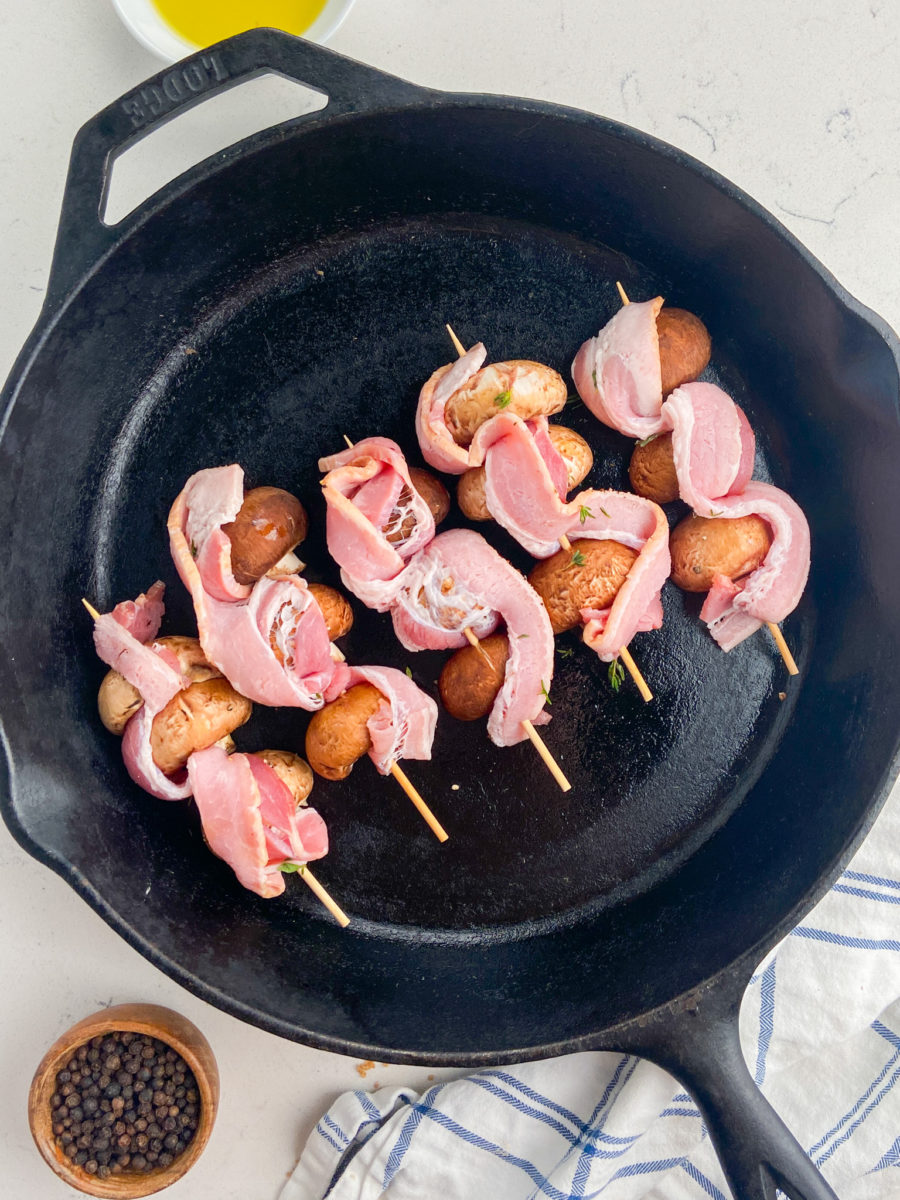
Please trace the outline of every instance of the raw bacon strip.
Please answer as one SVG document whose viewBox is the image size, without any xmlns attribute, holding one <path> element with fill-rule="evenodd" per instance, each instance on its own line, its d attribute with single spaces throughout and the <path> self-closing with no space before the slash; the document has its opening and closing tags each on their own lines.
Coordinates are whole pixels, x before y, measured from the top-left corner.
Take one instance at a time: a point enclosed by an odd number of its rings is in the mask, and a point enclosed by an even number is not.
<svg viewBox="0 0 900 1200">
<path fill-rule="evenodd" d="M 568 477 L 566 463 L 563 457 L 556 448 L 549 434 L 549 422 L 545 415 L 525 422 L 534 439 L 535 444 L 546 465 L 559 497 L 565 501 L 568 491 Z"/>
<path fill-rule="evenodd" d="M 101 660 L 118 672 L 139 691 L 145 702 L 154 713 L 159 712 L 178 691 L 189 686 L 190 682 L 182 673 L 173 655 L 161 647 L 143 644 L 116 621 L 114 613 L 103 615 L 95 621 L 93 638 L 96 651 Z"/>
<path fill-rule="evenodd" d="M 155 638 L 158 632 L 164 612 L 164 600 L 165 586 L 162 581 L 156 581 L 146 593 L 142 593 L 135 601 L 125 601 L 116 605 L 111 614 L 114 620 L 141 643 L 146 643 Z"/>
<path fill-rule="evenodd" d="M 399 447 L 391 439 L 375 437 L 363 440 L 347 450 L 319 460 L 319 469 L 327 473 L 321 485 L 327 506 L 326 527 L 329 551 L 337 563 L 357 578 L 368 581 L 390 580 L 401 571 L 405 562 L 434 537 L 434 518 L 426 502 L 412 485 L 407 464 Z M 402 518 L 410 514 L 414 517 L 413 530 L 407 538 L 394 544 L 389 542 L 384 531 L 386 526 L 402 524 Z"/>
<path fill-rule="evenodd" d="M 340 663 L 325 698 L 330 702 L 358 683 L 368 682 L 382 694 L 383 702 L 367 724 L 372 743 L 369 755 L 380 774 L 388 775 L 393 764 L 403 759 L 430 760 L 437 718 L 437 704 L 402 672 L 392 668 L 372 666 L 352 667 Z"/>
<path fill-rule="evenodd" d="M 737 589 L 729 596 L 730 587 L 721 579 L 715 581 L 701 614 L 708 624 L 713 637 L 723 650 L 729 650 L 754 633 L 766 622 L 779 623 L 795 609 L 806 585 L 810 563 L 810 538 L 808 525 L 802 510 L 786 493 L 767 483 L 751 481 L 741 495 L 717 498 L 717 515 L 728 519 L 756 514 L 768 523 L 773 533 L 772 544 L 764 560 L 754 572 L 731 586 Z"/>
<path fill-rule="evenodd" d="M 393 611 L 396 633 L 409 649 L 435 648 L 436 621 L 428 606 L 428 598 L 442 595 L 446 602 L 445 613 L 452 611 L 454 596 L 476 597 L 483 610 L 490 613 L 495 625 L 498 618 L 505 623 L 510 645 L 505 677 L 488 719 L 488 734 L 497 746 L 515 745 L 527 737 L 521 723 L 527 719 L 539 725 L 550 719 L 542 711 L 552 679 L 554 664 L 554 638 L 544 605 L 526 580 L 477 533 L 466 530 L 451 530 L 437 536 L 404 573 L 404 586 Z M 457 630 L 467 627 L 478 629 L 471 612 L 462 603 L 457 609 Z M 448 623 L 438 647 L 457 647 L 465 643 L 460 632 L 452 632 Z M 429 590 L 420 595 L 423 578 L 430 580 Z M 450 580 L 453 588 L 444 593 L 441 585 Z"/>
<path fill-rule="evenodd" d="M 479 639 L 493 632 L 500 622 L 501 616 L 479 591 L 467 586 L 464 577 L 465 571 L 446 561 L 444 553 L 446 535 L 440 535 L 410 563 L 407 569 L 395 582 L 399 585 L 390 603 L 395 633 L 403 646 L 411 651 L 453 649 L 462 647 L 467 641 L 464 631 L 468 629 Z"/>
<path fill-rule="evenodd" d="M 656 319 L 663 305 L 662 297 L 649 301 L 624 305 L 599 332 L 581 346 L 572 365 L 572 374 L 579 396 L 598 419 L 612 428 L 636 438 L 645 438 L 666 429 L 660 413 L 663 398 L 658 337 Z"/>
<path fill-rule="evenodd" d="M 674 463 L 681 498 L 701 516 L 708 516 L 722 496 L 741 493 L 750 481 L 755 460 L 755 438 L 744 413 L 724 391 L 710 383 L 694 382 L 676 388 L 662 406 L 662 415 L 667 427 L 671 428 Z"/>
<path fill-rule="evenodd" d="M 206 469 L 195 474 L 188 481 L 184 489 L 186 517 L 184 531 L 205 591 L 215 599 L 226 601 L 248 598 L 251 590 L 249 586 L 238 584 L 233 575 L 231 563 L 231 542 L 221 527 L 235 520 L 243 504 L 244 496 L 244 471 L 238 464 Z"/>
<path fill-rule="evenodd" d="M 483 343 L 479 342 L 451 365 L 442 367 L 433 373 L 421 390 L 416 413 L 416 432 L 423 457 L 435 469 L 452 474 L 461 474 L 471 467 L 468 450 L 455 442 L 446 425 L 444 411 L 447 402 L 458 389 L 464 386 L 483 365 L 487 353 Z"/>
<path fill-rule="evenodd" d="M 231 866 L 242 885 L 264 898 L 271 898 L 284 892 L 284 877 L 278 866 L 288 859 L 304 862 L 313 861 L 327 853 L 327 831 L 319 814 L 313 809 L 296 810 L 289 790 L 265 762 L 243 754 L 228 755 L 223 749 L 214 746 L 190 755 L 187 770 L 206 839 L 213 852 Z"/>
<path fill-rule="evenodd" d="M 260 794 L 260 815 L 262 819 L 270 865 L 280 863 L 289 859 L 300 862 L 314 861 L 328 853 L 328 837 L 325 822 L 316 810 L 296 803 L 288 787 L 264 760 L 250 753 L 246 758 Z"/>
<path fill-rule="evenodd" d="M 199 636 L 206 658 L 227 678 L 234 688 L 253 701 L 272 706 L 300 707 L 313 711 L 323 706 L 323 694 L 334 671 L 327 629 L 322 613 L 302 579 L 294 575 L 276 579 L 263 577 L 250 589 L 248 600 L 222 601 L 207 593 L 197 563 L 192 556 L 186 532 L 190 521 L 188 497 L 198 476 L 194 476 L 173 504 L 168 522 L 171 551 L 178 572 L 191 593 L 197 618 Z"/>
<path fill-rule="evenodd" d="M 165 775 L 156 764 L 152 756 L 151 737 L 153 719 L 159 710 L 153 711 L 145 700 L 144 704 L 127 723 L 122 738 L 122 754 L 127 771 L 134 782 L 155 797 L 164 800 L 179 800 L 191 797 L 191 786 L 183 771 L 172 777 Z"/>
<path fill-rule="evenodd" d="M 612 660 L 640 629 L 658 628 L 662 618 L 658 595 L 671 569 L 668 541 L 668 525 L 662 509 L 653 502 L 630 493 L 585 489 L 566 504 L 561 501 L 544 462 L 523 422 L 513 414 L 502 414 L 478 430 L 472 447 L 478 456 L 484 456 L 486 502 L 493 516 L 535 557 L 546 558 L 558 551 L 561 537 L 615 540 L 639 552 L 606 617 L 592 617 L 585 629 L 584 640 L 606 661 Z"/>
<path fill-rule="evenodd" d="M 137 784 L 158 798 L 167 800 L 184 799 L 190 795 L 190 785 L 171 779 L 162 772 L 153 760 L 150 739 L 153 719 L 179 691 L 190 686 L 190 681 L 182 672 L 175 656 L 163 647 L 145 644 L 117 619 L 117 614 L 124 615 L 130 625 L 142 632 L 152 628 L 155 636 L 164 610 L 162 601 L 163 585 L 159 583 L 133 602 L 123 602 L 111 613 L 102 615 L 94 623 L 94 642 L 98 657 L 119 673 L 143 696 L 144 704 L 125 726 L 122 742 L 123 760 L 130 776 Z M 148 600 L 152 608 L 152 615 L 148 615 L 148 607 L 141 602 Z"/>
</svg>

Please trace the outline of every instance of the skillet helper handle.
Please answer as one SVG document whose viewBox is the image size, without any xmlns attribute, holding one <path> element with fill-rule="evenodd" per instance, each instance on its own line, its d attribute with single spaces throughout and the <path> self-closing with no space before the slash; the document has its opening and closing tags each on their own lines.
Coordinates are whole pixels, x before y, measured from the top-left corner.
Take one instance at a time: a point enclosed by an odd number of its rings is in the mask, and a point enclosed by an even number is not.
<svg viewBox="0 0 900 1200">
<path fill-rule="evenodd" d="M 280 30 L 257 28 L 235 36 L 185 58 L 150 79 L 97 114 L 80 129 L 73 144 L 47 293 L 47 306 L 53 310 L 80 278 L 167 194 L 178 187 L 176 179 L 114 226 L 105 225 L 102 217 L 113 164 L 118 155 L 151 132 L 214 95 L 263 74 L 274 73 L 293 80 L 328 98 L 326 107 L 296 119 L 321 121 L 341 114 L 400 103 L 422 93 L 423 89 Z M 272 135 L 271 129 L 256 137 Z"/>
<path fill-rule="evenodd" d="M 630 1048 L 654 1061 L 675 1076 L 693 1096 L 703 1116 L 735 1200 L 775 1200 L 777 1187 L 791 1200 L 838 1200 L 837 1196 L 756 1085 L 746 1065 L 739 1040 L 739 1007 L 743 990 L 732 979 L 714 984 L 686 1007 L 665 1009 L 640 1032 Z"/>
</svg>

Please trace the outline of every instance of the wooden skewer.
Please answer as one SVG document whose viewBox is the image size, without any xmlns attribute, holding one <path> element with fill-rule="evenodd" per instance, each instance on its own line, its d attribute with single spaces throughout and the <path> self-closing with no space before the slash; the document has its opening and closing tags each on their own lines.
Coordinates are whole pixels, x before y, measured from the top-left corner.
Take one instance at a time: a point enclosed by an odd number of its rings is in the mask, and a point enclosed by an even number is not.
<svg viewBox="0 0 900 1200">
<path fill-rule="evenodd" d="M 546 765 L 562 790 L 566 792 L 571 789 L 571 785 L 533 725 L 531 721 L 526 719 L 522 723 L 523 727 Z M 470 644 L 480 649 L 480 642 L 469 627 L 463 631 Z"/>
<path fill-rule="evenodd" d="M 342 928 L 346 928 L 350 924 L 350 919 L 319 881 L 314 876 L 307 865 L 303 865 L 298 872 L 312 891 L 329 912 L 333 915 Z"/>
<path fill-rule="evenodd" d="M 94 621 L 98 620 L 101 615 L 85 598 L 82 598 L 82 603 Z"/>
<path fill-rule="evenodd" d="M 465 348 L 462 344 L 452 328 L 449 324 L 446 324 L 446 328 L 457 352 L 459 357 L 463 357 L 466 352 Z"/>
<path fill-rule="evenodd" d="M 354 444 L 348 436 L 345 433 L 343 436 L 348 448 L 353 448 Z"/>
<path fill-rule="evenodd" d="M 779 627 L 773 622 L 766 622 L 787 669 L 789 674 L 793 676 L 800 673 L 795 660 Z M 630 302 L 620 282 L 618 280 L 616 285 L 623 304 L 627 306 Z"/>
<path fill-rule="evenodd" d="M 420 794 L 399 765 L 395 762 L 390 768 L 390 772 L 406 793 L 440 842 L 448 840 L 448 835 Z"/>
<path fill-rule="evenodd" d="M 636 664 L 627 647 L 622 647 L 619 652 L 619 655 L 637 687 L 640 694 L 646 703 L 653 699 L 653 695 L 648 686 L 642 674 Z"/>
<path fill-rule="evenodd" d="M 571 790 L 571 785 L 530 720 L 526 719 L 522 721 L 522 726 L 539 754 L 563 792 Z"/>
<path fill-rule="evenodd" d="M 480 641 L 470 628 L 466 627 L 463 632 L 470 644 L 477 649 L 484 661 L 493 669 L 493 664 L 489 656 L 482 646 Z"/>
<path fill-rule="evenodd" d="M 561 547 L 564 551 L 571 552 L 572 550 L 572 545 L 567 536 L 564 534 L 559 537 L 559 543 Z"/>
<path fill-rule="evenodd" d="M 775 641 L 777 647 L 782 657 L 788 671 L 789 675 L 794 676 L 800 674 L 795 660 L 790 650 L 778 625 L 771 621 L 766 623 Z"/>
</svg>

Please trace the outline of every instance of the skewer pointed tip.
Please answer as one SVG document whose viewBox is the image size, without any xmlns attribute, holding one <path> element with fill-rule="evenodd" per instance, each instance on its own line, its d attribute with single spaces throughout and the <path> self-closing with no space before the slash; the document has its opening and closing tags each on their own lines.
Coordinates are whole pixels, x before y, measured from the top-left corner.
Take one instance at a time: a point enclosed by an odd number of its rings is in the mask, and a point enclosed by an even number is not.
<svg viewBox="0 0 900 1200">
<path fill-rule="evenodd" d="M 448 322 L 445 327 L 450 337 L 459 356 L 462 357 L 466 352 L 465 348 Z"/>
<path fill-rule="evenodd" d="M 645 702 L 650 702 L 653 698 L 653 694 L 649 688 L 642 674 L 630 653 L 626 647 L 622 647 L 619 653 L 621 659 L 636 685 L 641 695 Z"/>
<path fill-rule="evenodd" d="M 353 448 L 354 444 L 348 436 L 345 433 L 343 436 L 348 448 Z"/>
<path fill-rule="evenodd" d="M 627 306 L 630 302 L 630 301 L 620 281 L 616 281 L 616 286 L 620 296 L 623 306 Z"/>
<path fill-rule="evenodd" d="M 86 599 L 82 597 L 82 603 L 94 621 L 97 621 L 101 615 L 94 606 L 89 603 Z"/>
<path fill-rule="evenodd" d="M 571 790 L 571 784 L 564 774 L 530 720 L 522 721 L 522 726 L 545 764 L 564 793 Z"/>
<path fill-rule="evenodd" d="M 773 622 L 765 622 L 770 631 L 790 675 L 795 676 L 799 674 L 799 669 L 791 652 L 778 625 Z"/>
<path fill-rule="evenodd" d="M 328 892 L 312 873 L 306 863 L 298 873 L 299 873 L 306 883 L 326 909 L 331 913 L 342 928 L 346 928 L 350 923 L 350 919 L 347 915 L 334 900 Z"/>
<path fill-rule="evenodd" d="M 442 843 L 447 841 L 449 836 L 444 829 L 418 791 L 400 767 L 395 761 L 390 768 L 390 772 L 398 782 L 437 838 Z"/>
</svg>

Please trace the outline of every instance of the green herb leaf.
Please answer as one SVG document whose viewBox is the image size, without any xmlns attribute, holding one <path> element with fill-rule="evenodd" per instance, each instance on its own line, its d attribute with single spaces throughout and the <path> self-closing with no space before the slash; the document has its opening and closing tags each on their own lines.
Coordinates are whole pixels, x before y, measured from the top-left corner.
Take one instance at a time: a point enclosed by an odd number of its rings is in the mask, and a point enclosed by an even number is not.
<svg viewBox="0 0 900 1200">
<path fill-rule="evenodd" d="M 408 678 L 412 679 L 413 678 L 413 674 L 411 669 L 408 665 L 405 669 L 405 672 Z"/>
<path fill-rule="evenodd" d="M 585 555 L 580 550 L 576 550 L 572 555 L 570 565 L 575 566 L 583 566 L 586 561 Z"/>
<path fill-rule="evenodd" d="M 637 441 L 637 447 L 644 447 L 660 436 L 657 432 L 656 434 L 652 434 L 645 438 Z"/>
<path fill-rule="evenodd" d="M 565 403 L 565 407 L 573 407 L 582 404 L 581 398 L 576 394 L 572 396 L 567 396 Z"/>
<path fill-rule="evenodd" d="M 305 870 L 305 864 L 302 864 L 290 861 L 286 861 L 279 864 L 279 870 L 284 874 L 298 873 L 302 874 Z"/>
<path fill-rule="evenodd" d="M 196 560 L 198 555 L 198 549 L 195 542 L 192 540 L 190 544 L 190 552 L 192 559 Z"/>
<path fill-rule="evenodd" d="M 588 518 L 593 518 L 594 514 L 589 507 L 585 505 L 580 505 L 579 514 L 580 523 L 584 524 Z"/>
<path fill-rule="evenodd" d="M 600 509 L 604 516 L 611 520 L 610 515 L 607 510 L 601 506 Z"/>
<path fill-rule="evenodd" d="M 609 663 L 608 676 L 609 682 L 614 692 L 618 692 L 625 677 L 625 670 L 621 663 L 618 659 L 614 659 Z"/>
<path fill-rule="evenodd" d="M 541 679 L 541 693 L 547 705 L 552 705 L 552 702 L 549 696 L 548 690 L 542 679 Z"/>
<path fill-rule="evenodd" d="M 530 635 L 526 633 L 522 633 L 517 636 L 517 640 L 520 640 L 524 638 L 528 638 Z"/>
<path fill-rule="evenodd" d="M 595 367 L 592 371 L 592 381 L 596 389 L 598 387 L 597 378 L 597 372 Z"/>
<path fill-rule="evenodd" d="M 493 401 L 494 405 L 501 409 L 507 408 L 511 402 L 511 392 L 507 390 L 495 396 Z"/>
<path fill-rule="evenodd" d="M 710 517 L 718 517 L 722 515 L 723 510 L 716 510 L 710 509 Z"/>
<path fill-rule="evenodd" d="M 570 647 L 563 647 L 557 647 L 557 652 L 564 660 L 572 657 L 574 653 L 574 649 Z"/>
</svg>

